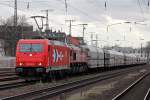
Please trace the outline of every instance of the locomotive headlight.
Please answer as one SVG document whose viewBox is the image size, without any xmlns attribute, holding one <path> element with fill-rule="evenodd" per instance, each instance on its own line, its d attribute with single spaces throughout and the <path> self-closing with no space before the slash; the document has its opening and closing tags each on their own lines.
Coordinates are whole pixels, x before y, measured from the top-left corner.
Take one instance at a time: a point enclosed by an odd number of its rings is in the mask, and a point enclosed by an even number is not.
<svg viewBox="0 0 150 100">
<path fill-rule="evenodd" d="M 24 63 L 19 63 L 20 66 L 24 65 L 22 64 Z"/>
<path fill-rule="evenodd" d="M 29 54 L 30 58 L 32 55 L 33 54 Z"/>
<path fill-rule="evenodd" d="M 39 63 L 39 66 L 43 65 L 41 64 L 43 63 Z"/>
</svg>

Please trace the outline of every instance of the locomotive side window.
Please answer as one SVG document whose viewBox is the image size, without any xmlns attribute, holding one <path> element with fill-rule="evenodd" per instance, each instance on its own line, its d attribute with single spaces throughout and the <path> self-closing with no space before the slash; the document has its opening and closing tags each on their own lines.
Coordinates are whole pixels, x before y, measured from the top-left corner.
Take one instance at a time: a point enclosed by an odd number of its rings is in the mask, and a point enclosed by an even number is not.
<svg viewBox="0 0 150 100">
<path fill-rule="evenodd" d="M 41 52 L 42 50 L 42 44 L 20 44 L 19 47 L 19 51 L 22 52 Z"/>
<path fill-rule="evenodd" d="M 73 56 L 73 60 L 76 60 L 76 53 L 74 51 Z"/>
<path fill-rule="evenodd" d="M 74 52 L 70 51 L 70 56 L 72 56 L 72 53 Z"/>
</svg>

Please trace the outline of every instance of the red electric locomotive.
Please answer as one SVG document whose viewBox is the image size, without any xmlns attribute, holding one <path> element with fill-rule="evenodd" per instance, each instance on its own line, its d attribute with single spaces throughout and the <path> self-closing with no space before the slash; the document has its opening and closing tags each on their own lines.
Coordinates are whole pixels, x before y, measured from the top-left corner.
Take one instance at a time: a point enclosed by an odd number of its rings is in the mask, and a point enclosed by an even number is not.
<svg viewBox="0 0 150 100">
<path fill-rule="evenodd" d="M 85 49 L 74 45 L 72 44 L 67 44 L 64 42 L 54 40 L 42 39 L 20 39 L 17 45 L 16 56 L 16 72 L 21 76 L 27 77 L 30 76 L 52 75 L 60 74 L 64 75 L 66 73 L 76 73 L 84 71 L 87 69 L 87 54 Z"/>
<path fill-rule="evenodd" d="M 26 76 L 31 75 L 42 75 L 53 70 L 61 70 L 70 69 L 70 48 L 65 43 L 57 41 L 44 39 L 29 39 L 23 40 L 24 39 L 20 40 L 19 41 L 17 45 L 16 56 L 16 72 L 20 75 Z"/>
</svg>

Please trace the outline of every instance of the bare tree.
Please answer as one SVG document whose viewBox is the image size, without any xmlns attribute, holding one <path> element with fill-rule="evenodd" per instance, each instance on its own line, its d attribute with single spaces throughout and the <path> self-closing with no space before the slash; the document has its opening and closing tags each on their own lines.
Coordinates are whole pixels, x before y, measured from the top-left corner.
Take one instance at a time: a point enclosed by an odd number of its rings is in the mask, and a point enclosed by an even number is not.
<svg viewBox="0 0 150 100">
<path fill-rule="evenodd" d="M 18 22 L 17 20 L 18 24 L 16 25 L 21 26 L 29 26 L 29 23 L 27 21 L 27 17 L 24 15 L 20 16 L 18 16 Z M 1 25 L 13 26 L 14 24 L 14 20 L 13 22 L 14 18 L 12 15 L 11 17 L 10 17 L 6 19 L 1 19 L 0 21 Z"/>
<path fill-rule="evenodd" d="M 24 14 L 23 16 L 19 16 L 18 19 L 18 25 L 23 26 L 29 26 L 29 23 L 27 22 L 27 18 Z"/>
<path fill-rule="evenodd" d="M 18 21 L 17 27 L 14 27 L 14 17 L 12 16 L 6 19 L 0 19 L 0 39 L 3 39 L 5 43 L 4 46 L 5 54 L 8 55 L 14 56 L 15 55 L 15 51 L 16 43 L 20 38 L 23 38 L 24 28 L 25 30 L 27 25 L 27 27 L 30 26 L 27 21 L 27 19 L 25 15 L 21 16 L 18 16 L 18 20 L 17 23 Z"/>
</svg>

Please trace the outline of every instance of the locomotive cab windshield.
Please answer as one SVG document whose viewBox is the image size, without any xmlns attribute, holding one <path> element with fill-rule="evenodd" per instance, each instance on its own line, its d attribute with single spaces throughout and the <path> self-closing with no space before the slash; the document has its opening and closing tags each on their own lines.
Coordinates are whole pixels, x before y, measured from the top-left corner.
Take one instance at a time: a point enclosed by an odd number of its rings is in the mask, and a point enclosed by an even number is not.
<svg viewBox="0 0 150 100">
<path fill-rule="evenodd" d="M 19 45 L 19 52 L 42 52 L 43 50 L 42 51 L 43 44 L 37 43 L 27 43 L 29 44 L 25 43 L 27 44 L 23 43 Z"/>
</svg>

